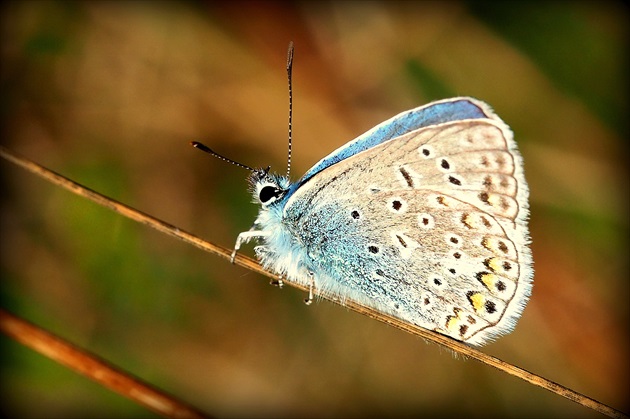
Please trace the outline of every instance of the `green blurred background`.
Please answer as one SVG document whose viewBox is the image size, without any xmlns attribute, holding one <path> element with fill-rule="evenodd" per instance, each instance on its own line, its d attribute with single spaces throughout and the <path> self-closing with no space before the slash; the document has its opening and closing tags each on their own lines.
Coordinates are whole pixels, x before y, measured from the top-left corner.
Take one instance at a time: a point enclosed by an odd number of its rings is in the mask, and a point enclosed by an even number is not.
<svg viewBox="0 0 630 419">
<path fill-rule="evenodd" d="M 628 12 L 621 2 L 193 2 L 5 2 L 2 7 L 1 66 L 3 145 L 91 188 L 216 243 L 231 248 L 238 233 L 249 228 L 257 211 L 246 190 L 246 172 L 191 149 L 189 140 L 201 140 L 222 153 L 247 164 L 285 170 L 287 125 L 286 46 L 294 40 L 294 178 L 298 177 L 321 157 L 394 114 L 439 98 L 468 94 L 488 102 L 513 129 L 524 157 L 531 194 L 531 230 L 536 273 L 532 298 L 515 331 L 482 350 L 628 412 L 629 373 L 628 246 Z M 226 417 L 453 416 L 482 417 L 600 417 L 587 409 L 473 361 L 464 360 L 419 339 L 326 302 L 305 306 L 302 292 L 268 286 L 268 280 L 131 221 L 47 183 L 2 160 L 2 306 L 212 414 Z M 5 411 L 17 417 L 154 417 L 150 412 L 2 336 L 2 390 Z"/>
</svg>

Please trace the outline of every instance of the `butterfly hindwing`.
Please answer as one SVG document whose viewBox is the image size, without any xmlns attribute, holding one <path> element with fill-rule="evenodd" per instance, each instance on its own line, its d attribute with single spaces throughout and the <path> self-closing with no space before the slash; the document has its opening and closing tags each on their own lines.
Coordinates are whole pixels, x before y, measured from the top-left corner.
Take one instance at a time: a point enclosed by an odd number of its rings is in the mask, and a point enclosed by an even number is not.
<svg viewBox="0 0 630 419">
<path fill-rule="evenodd" d="M 525 226 L 527 193 L 517 152 L 509 130 L 499 119 L 479 118 L 446 122 L 417 129 L 349 156 L 307 177 L 286 201 L 282 220 L 303 247 L 302 271 L 312 272 L 316 286 L 321 292 L 343 299 L 353 299 L 422 326 L 471 343 L 480 343 L 493 337 L 510 331 L 530 292 L 529 252 L 521 250 L 528 239 Z"/>
</svg>

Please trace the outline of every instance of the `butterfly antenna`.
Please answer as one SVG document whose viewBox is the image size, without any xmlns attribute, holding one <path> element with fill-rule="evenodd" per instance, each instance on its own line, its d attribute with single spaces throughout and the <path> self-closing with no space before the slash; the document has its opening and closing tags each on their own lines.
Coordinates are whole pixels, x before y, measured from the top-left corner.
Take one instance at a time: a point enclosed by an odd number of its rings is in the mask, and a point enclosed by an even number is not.
<svg viewBox="0 0 630 419">
<path fill-rule="evenodd" d="M 291 165 L 292 138 L 292 68 L 294 52 L 294 46 L 293 41 L 290 41 L 288 49 L 287 58 L 287 71 L 288 81 L 289 103 L 288 130 L 288 150 L 287 173 L 287 177 L 289 177 Z"/>
<path fill-rule="evenodd" d="M 194 147 L 224 161 L 237 166 L 248 170 L 254 172 L 256 171 L 256 169 L 241 163 L 235 161 L 221 155 L 217 153 L 208 147 L 201 143 L 193 140 L 190 144 Z"/>
</svg>

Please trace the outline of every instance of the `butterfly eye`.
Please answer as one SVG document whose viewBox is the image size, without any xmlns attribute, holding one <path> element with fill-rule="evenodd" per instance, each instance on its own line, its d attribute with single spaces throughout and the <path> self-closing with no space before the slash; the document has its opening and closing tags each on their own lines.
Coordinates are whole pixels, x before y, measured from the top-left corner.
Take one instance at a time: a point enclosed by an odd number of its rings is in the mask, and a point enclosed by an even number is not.
<svg viewBox="0 0 630 419">
<path fill-rule="evenodd" d="M 271 186 L 265 186 L 260 190 L 259 194 L 259 198 L 261 202 L 261 203 L 265 204 L 270 203 L 271 200 L 276 198 L 280 195 L 281 191 L 275 187 Z"/>
</svg>

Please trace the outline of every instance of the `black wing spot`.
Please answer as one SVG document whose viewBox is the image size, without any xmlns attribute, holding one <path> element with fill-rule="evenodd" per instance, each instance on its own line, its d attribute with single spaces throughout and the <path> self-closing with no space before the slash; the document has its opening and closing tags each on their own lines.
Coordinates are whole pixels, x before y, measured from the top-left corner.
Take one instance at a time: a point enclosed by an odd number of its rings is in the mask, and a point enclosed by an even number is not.
<svg viewBox="0 0 630 419">
<path fill-rule="evenodd" d="M 401 174 L 405 180 L 407 184 L 410 188 L 414 188 L 414 185 L 413 180 L 411 176 L 407 170 L 403 167 L 400 167 L 399 170 Z"/>
<path fill-rule="evenodd" d="M 490 301 L 486 301 L 484 305 L 487 313 L 492 314 L 496 312 L 497 311 L 495 302 Z"/>
<path fill-rule="evenodd" d="M 469 327 L 468 325 L 461 325 L 459 331 L 461 336 L 464 336 L 467 331 Z"/>
</svg>

